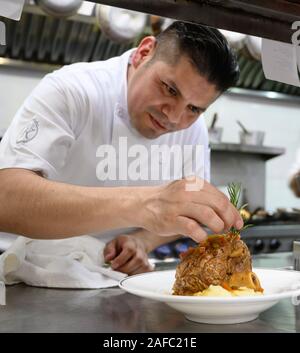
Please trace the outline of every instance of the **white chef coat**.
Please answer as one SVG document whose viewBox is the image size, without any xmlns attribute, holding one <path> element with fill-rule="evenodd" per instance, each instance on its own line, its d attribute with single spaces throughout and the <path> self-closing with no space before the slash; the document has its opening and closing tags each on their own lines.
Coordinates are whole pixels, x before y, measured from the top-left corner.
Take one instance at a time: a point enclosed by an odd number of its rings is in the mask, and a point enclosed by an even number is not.
<svg viewBox="0 0 300 353">
<path fill-rule="evenodd" d="M 131 126 L 127 106 L 127 71 L 130 55 L 134 49 L 128 51 L 121 56 L 112 58 L 108 60 L 89 63 L 78 63 L 66 66 L 45 76 L 19 109 L 3 138 L 0 147 L 0 169 L 9 168 L 23 168 L 42 172 L 45 177 L 52 180 L 85 186 L 124 186 L 160 184 L 161 180 L 155 182 L 139 180 L 99 180 L 95 172 L 100 159 L 96 152 L 100 145 L 114 145 L 118 151 L 118 142 L 120 137 L 127 138 L 128 148 L 135 144 L 143 144 L 148 149 L 153 145 L 192 145 L 201 144 L 204 149 L 204 159 L 202 169 L 202 177 L 209 181 L 210 175 L 210 161 L 207 129 L 203 117 L 199 118 L 194 124 L 187 129 L 163 135 L 155 139 L 147 139 L 141 135 Z M 117 234 L 133 230 L 128 228 L 127 230 L 115 230 L 99 234 L 103 240 L 107 241 Z"/>
</svg>

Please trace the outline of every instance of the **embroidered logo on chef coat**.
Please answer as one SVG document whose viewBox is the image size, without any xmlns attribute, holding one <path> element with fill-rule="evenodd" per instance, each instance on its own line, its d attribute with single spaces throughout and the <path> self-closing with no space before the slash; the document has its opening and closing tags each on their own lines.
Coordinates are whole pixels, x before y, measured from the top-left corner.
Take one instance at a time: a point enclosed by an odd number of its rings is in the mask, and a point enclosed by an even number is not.
<svg viewBox="0 0 300 353">
<path fill-rule="evenodd" d="M 18 144 L 21 143 L 26 143 L 32 140 L 37 136 L 39 128 L 39 123 L 37 119 L 33 119 L 27 126 L 25 129 L 23 129 L 16 141 Z"/>
</svg>

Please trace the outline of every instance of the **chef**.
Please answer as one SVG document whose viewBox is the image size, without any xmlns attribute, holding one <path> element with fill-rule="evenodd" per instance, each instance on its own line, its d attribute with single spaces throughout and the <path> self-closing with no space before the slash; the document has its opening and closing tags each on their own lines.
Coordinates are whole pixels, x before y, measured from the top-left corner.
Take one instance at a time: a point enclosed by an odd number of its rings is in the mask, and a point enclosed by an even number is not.
<svg viewBox="0 0 300 353">
<path fill-rule="evenodd" d="M 233 226 L 239 229 L 244 225 L 241 218 L 226 196 L 209 183 L 209 152 L 207 131 L 202 113 L 229 87 L 236 82 L 238 71 L 236 60 L 223 36 L 213 28 L 178 21 L 174 23 L 156 38 L 151 36 L 145 37 L 138 47 L 110 60 L 88 63 L 78 63 L 64 67 L 46 76 L 25 101 L 16 114 L 0 145 L 0 231 L 41 239 L 55 239 L 90 234 L 98 236 L 106 242 L 104 253 L 106 261 L 110 261 L 113 269 L 130 274 L 151 270 L 147 255 L 153 249 L 182 235 L 188 236 L 198 242 L 206 238 L 203 225 L 215 232 L 221 232 Z M 182 172 L 185 165 L 199 162 L 194 155 L 187 161 L 175 155 L 175 160 L 183 165 L 174 169 L 168 178 L 151 178 L 151 172 L 155 171 L 149 156 L 156 157 L 159 146 L 201 146 L 201 166 L 194 169 L 192 174 Z M 138 172 L 130 160 L 134 155 L 139 161 L 141 178 L 137 177 Z M 169 160 L 161 157 L 159 166 L 165 166 Z"/>
</svg>

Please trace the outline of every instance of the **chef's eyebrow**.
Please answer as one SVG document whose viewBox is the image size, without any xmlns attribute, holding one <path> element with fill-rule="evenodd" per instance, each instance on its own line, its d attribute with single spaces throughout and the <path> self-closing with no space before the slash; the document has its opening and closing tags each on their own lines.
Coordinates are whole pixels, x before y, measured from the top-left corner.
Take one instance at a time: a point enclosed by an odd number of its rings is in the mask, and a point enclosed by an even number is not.
<svg viewBox="0 0 300 353">
<path fill-rule="evenodd" d="M 170 79 L 169 81 L 168 79 L 170 87 L 174 89 L 175 91 L 176 89 L 177 94 L 181 96 L 182 98 L 183 96 L 181 92 L 174 81 Z M 198 106 L 191 103 L 188 105 L 190 105 L 204 112 L 207 108 L 201 107 Z"/>
</svg>

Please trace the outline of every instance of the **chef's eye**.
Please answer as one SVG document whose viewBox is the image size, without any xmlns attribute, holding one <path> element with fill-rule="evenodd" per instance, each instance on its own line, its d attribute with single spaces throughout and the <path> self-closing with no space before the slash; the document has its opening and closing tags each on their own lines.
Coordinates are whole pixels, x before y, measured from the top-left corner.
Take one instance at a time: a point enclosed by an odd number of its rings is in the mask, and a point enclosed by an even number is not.
<svg viewBox="0 0 300 353">
<path fill-rule="evenodd" d="M 171 96 L 175 96 L 177 95 L 177 91 L 170 86 L 166 83 L 162 81 L 162 83 L 164 87 L 168 94 L 173 95 Z"/>
<path fill-rule="evenodd" d="M 201 109 L 195 106 L 191 105 L 189 105 L 189 109 L 191 110 L 193 114 L 197 114 L 200 115 L 201 111 Z"/>
</svg>

